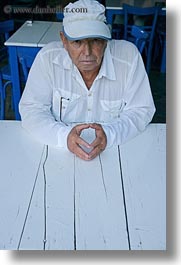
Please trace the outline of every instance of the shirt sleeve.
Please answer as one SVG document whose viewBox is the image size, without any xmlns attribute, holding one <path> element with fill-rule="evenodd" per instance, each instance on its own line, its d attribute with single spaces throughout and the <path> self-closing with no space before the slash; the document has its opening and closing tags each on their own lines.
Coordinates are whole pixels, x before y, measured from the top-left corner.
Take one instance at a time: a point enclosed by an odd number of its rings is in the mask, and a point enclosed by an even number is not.
<svg viewBox="0 0 181 265">
<path fill-rule="evenodd" d="M 51 68 L 49 64 L 43 59 L 40 52 L 37 56 L 31 68 L 25 88 L 19 104 L 19 109 L 22 121 L 22 126 L 30 133 L 39 141 L 43 143 L 48 145 L 67 148 L 67 137 L 71 129 L 71 127 L 59 121 L 56 121 L 53 115 L 51 110 L 52 104 L 52 96 L 53 92 L 52 89 L 53 83 L 51 74 Z"/>
<path fill-rule="evenodd" d="M 146 127 L 151 121 L 155 112 L 155 106 L 153 100 L 150 86 L 148 78 L 143 62 L 141 55 L 138 53 L 134 60 L 128 78 L 127 84 L 125 90 L 125 105 L 124 109 L 121 113 L 119 119 L 111 123 L 107 124 L 101 124 L 106 134 L 107 138 L 107 147 L 110 147 L 114 145 L 119 145 L 123 144 L 143 131 Z"/>
</svg>

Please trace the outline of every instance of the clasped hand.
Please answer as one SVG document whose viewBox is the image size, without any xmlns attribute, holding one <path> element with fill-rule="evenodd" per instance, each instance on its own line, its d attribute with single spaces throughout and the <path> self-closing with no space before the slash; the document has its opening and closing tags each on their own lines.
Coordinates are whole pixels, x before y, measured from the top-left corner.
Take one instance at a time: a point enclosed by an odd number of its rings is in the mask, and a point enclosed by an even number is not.
<svg viewBox="0 0 181 265">
<path fill-rule="evenodd" d="M 106 148 L 107 142 L 107 138 L 105 133 L 101 125 L 99 124 L 94 123 L 90 124 L 84 124 L 76 125 L 70 132 L 67 139 L 67 145 L 69 150 L 80 158 L 84 160 L 91 160 L 95 158 L 97 156 Z M 95 129 L 95 139 L 92 143 L 88 143 L 80 136 L 82 131 L 89 128 Z M 82 147 L 83 147 L 87 148 L 91 150 L 90 152 L 86 152 Z"/>
</svg>

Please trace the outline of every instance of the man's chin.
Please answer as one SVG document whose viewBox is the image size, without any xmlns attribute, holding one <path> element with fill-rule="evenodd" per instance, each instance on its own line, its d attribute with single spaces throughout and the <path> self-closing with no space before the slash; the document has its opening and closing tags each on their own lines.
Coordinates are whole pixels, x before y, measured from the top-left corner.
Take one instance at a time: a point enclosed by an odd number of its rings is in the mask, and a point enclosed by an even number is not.
<svg viewBox="0 0 181 265">
<path fill-rule="evenodd" d="M 84 64 L 80 66 L 79 69 L 81 71 L 92 71 L 96 69 L 96 68 L 95 64 Z"/>
</svg>

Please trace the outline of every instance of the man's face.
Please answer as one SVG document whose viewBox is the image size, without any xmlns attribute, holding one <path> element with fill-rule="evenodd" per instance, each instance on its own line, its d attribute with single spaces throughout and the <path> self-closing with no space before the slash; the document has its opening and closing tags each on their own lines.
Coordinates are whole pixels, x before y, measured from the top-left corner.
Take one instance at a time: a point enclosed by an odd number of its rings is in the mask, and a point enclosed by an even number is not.
<svg viewBox="0 0 181 265">
<path fill-rule="evenodd" d="M 107 43 L 108 42 L 102 39 L 94 38 L 80 40 L 72 41 L 67 40 L 67 39 L 62 32 L 61 37 L 61 38 L 65 48 L 69 54 L 74 64 L 76 65 L 80 72 L 88 71 L 92 71 L 99 70 L 100 66 L 101 66 L 102 60 Z"/>
</svg>

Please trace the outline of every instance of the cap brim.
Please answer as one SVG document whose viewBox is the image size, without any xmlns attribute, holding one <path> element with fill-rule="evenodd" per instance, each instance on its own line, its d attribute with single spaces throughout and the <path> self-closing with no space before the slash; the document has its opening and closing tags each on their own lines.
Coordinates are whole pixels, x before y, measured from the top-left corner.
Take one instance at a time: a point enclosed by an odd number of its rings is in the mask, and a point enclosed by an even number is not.
<svg viewBox="0 0 181 265">
<path fill-rule="evenodd" d="M 108 27 L 104 22 L 87 20 L 88 21 L 80 21 L 82 20 L 78 21 L 70 22 L 65 25 L 63 25 L 63 30 L 68 40 L 77 40 L 89 38 L 99 38 L 107 40 L 109 40 L 111 39 L 111 35 L 110 31 Z"/>
</svg>

